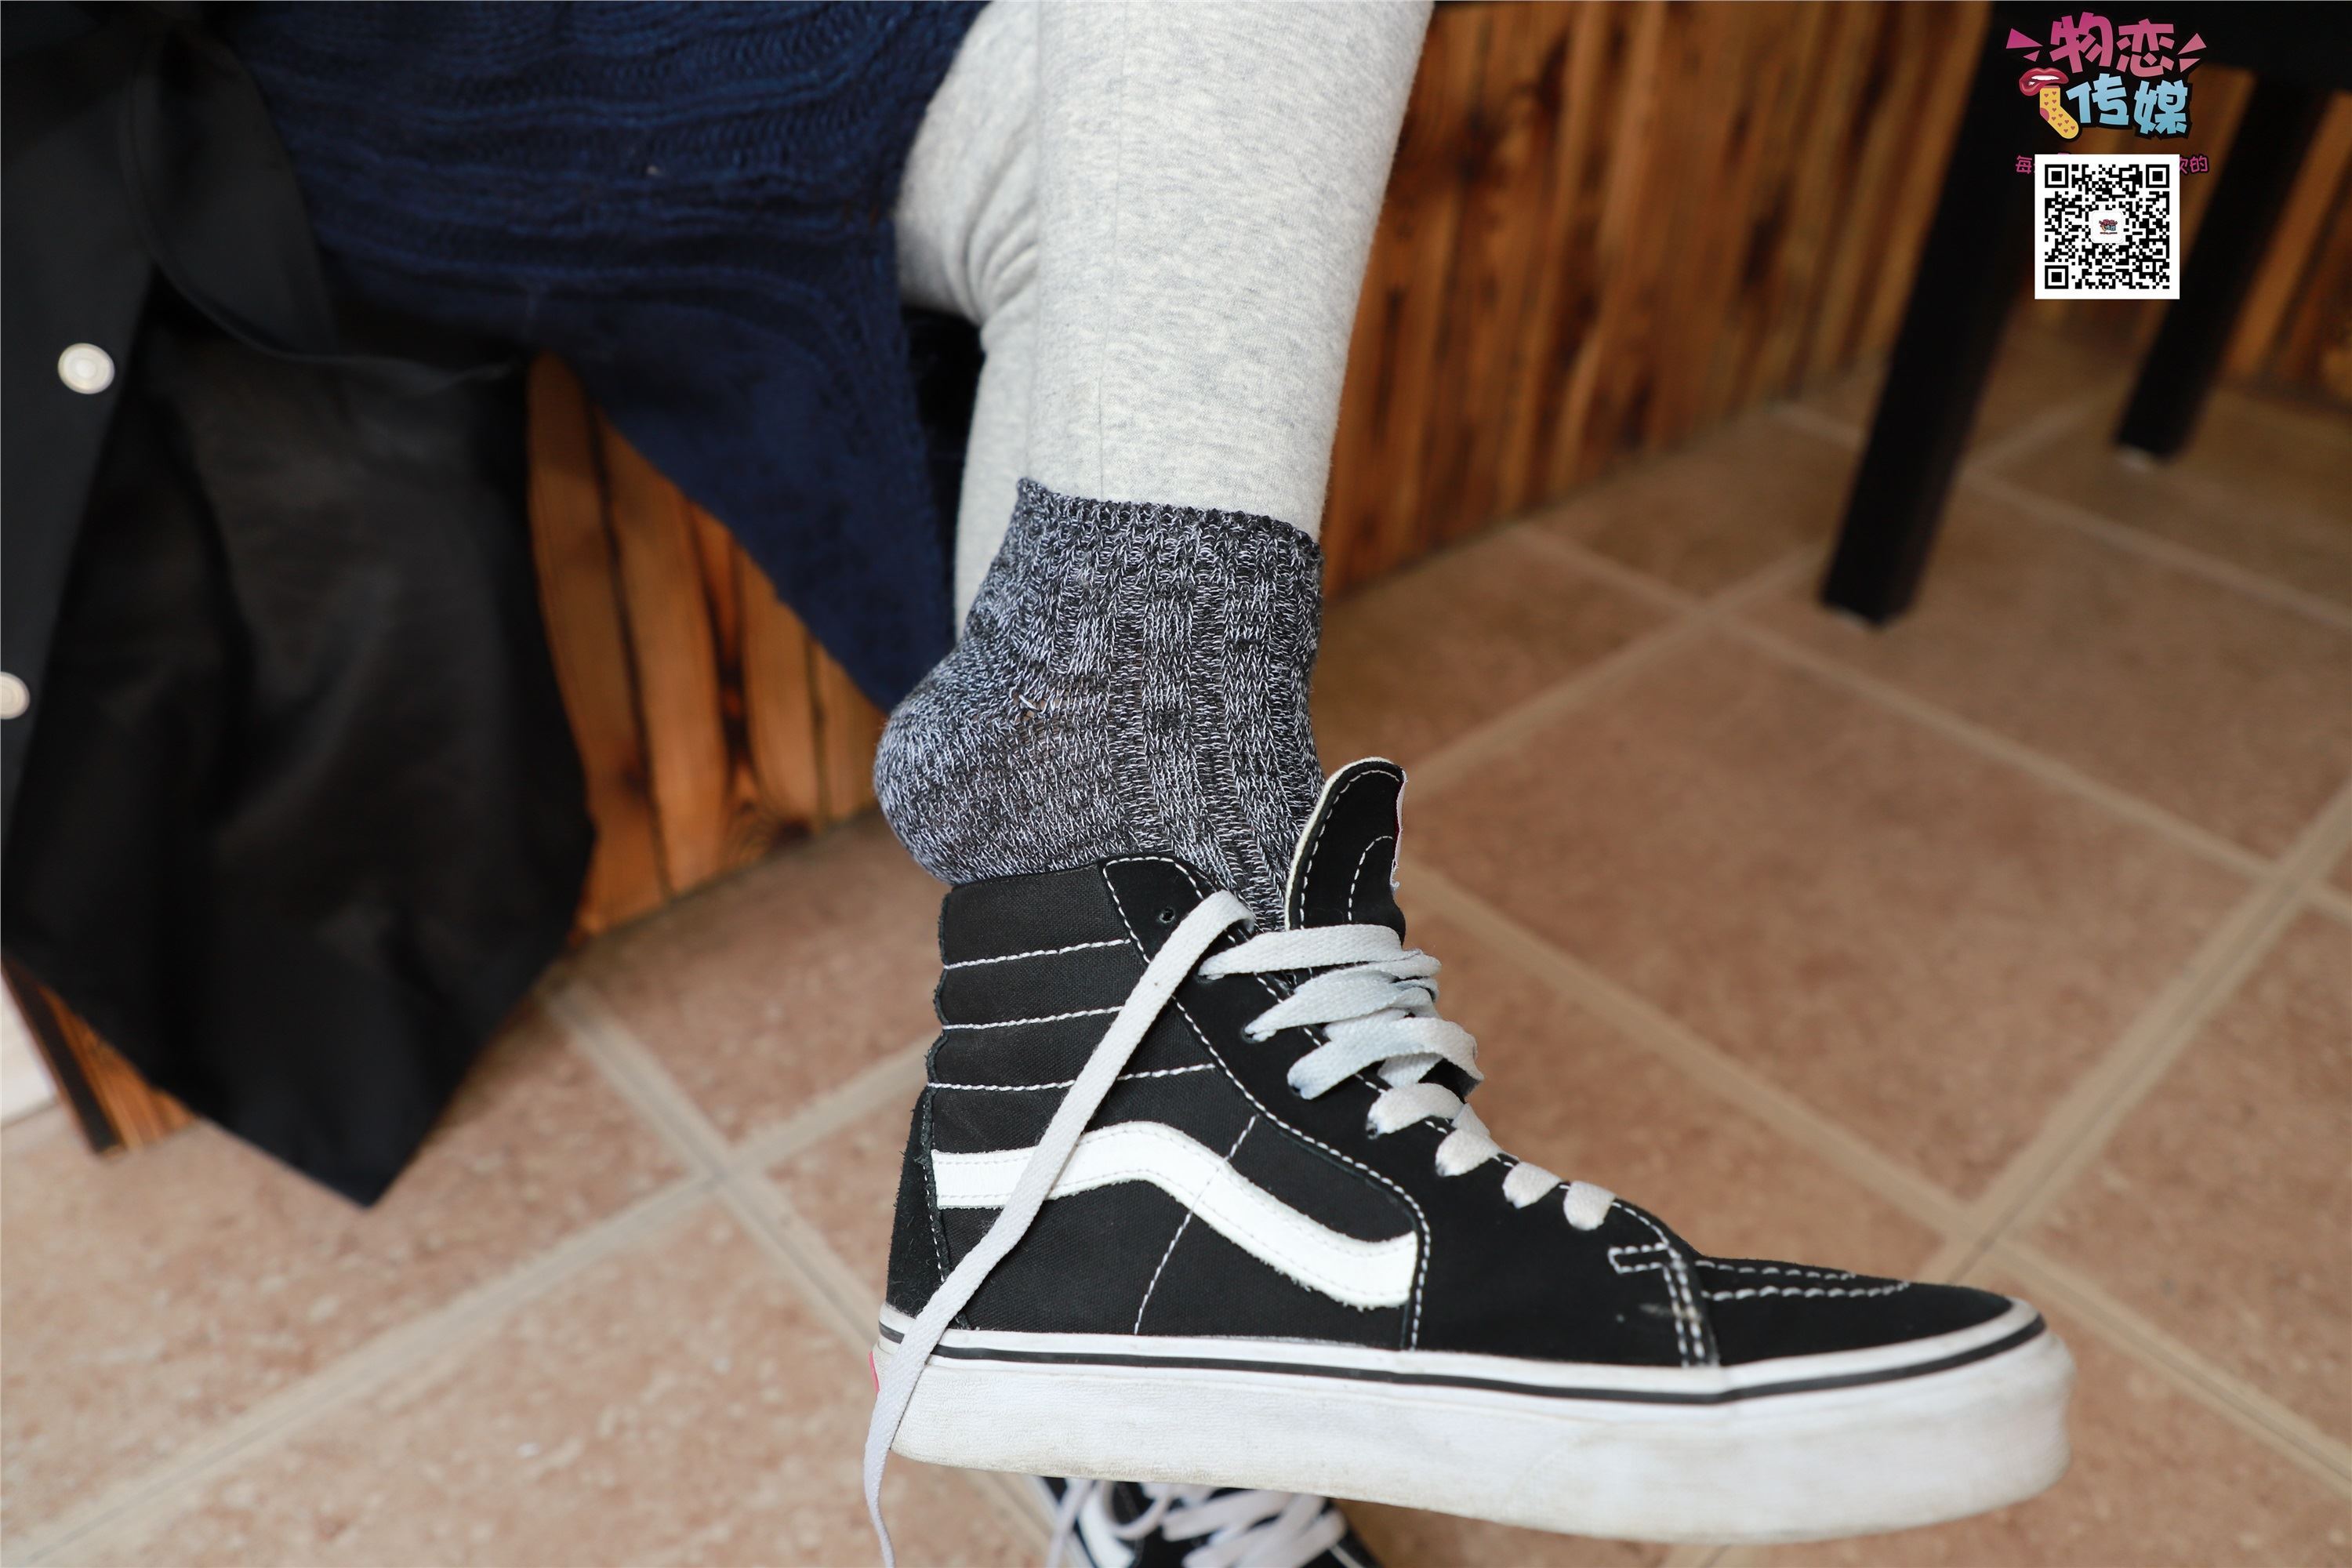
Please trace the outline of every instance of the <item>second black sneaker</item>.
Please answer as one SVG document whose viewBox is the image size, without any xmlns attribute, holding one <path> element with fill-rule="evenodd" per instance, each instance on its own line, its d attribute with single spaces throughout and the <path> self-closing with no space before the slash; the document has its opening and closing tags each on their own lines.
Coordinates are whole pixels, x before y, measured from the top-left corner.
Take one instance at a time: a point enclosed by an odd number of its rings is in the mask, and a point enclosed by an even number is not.
<svg viewBox="0 0 2352 1568">
<path fill-rule="evenodd" d="M 2071 1358 L 2031 1305 L 1985 1291 L 1701 1252 L 1642 1207 L 1502 1152 L 1466 1101 L 1479 1077 L 1471 1037 L 1436 1015 L 1433 959 L 1408 947 L 1391 889 L 1402 772 L 1376 759 L 1333 775 L 1293 858 L 1284 930 L 1249 934 L 1245 906 L 1180 860 L 1150 854 L 951 889 L 940 918 L 942 1025 L 905 1155 L 877 1362 L 880 1390 L 866 1457 L 870 1506 L 890 1449 L 944 1465 L 1355 1497 L 1587 1535 L 1757 1543 L 1882 1531 L 1951 1518 L 2032 1496 L 2063 1471 Z"/>
<path fill-rule="evenodd" d="M 1381 1568 L 1335 1503 L 1318 1496 L 1170 1484 L 1038 1478 L 1036 1482 L 1056 1521 L 1045 1568 Z"/>
</svg>

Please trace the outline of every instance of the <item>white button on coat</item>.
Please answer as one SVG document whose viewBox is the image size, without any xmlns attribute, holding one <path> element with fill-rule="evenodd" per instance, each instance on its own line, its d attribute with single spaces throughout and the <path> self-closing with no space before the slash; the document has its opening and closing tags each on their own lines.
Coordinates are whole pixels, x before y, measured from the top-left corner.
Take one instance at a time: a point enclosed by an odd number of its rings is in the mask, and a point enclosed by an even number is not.
<svg viewBox="0 0 2352 1568">
<path fill-rule="evenodd" d="M 13 719 L 23 714 L 29 706 L 29 689 L 21 679 L 12 674 L 0 671 L 0 720 Z"/>
<path fill-rule="evenodd" d="M 67 347 L 60 354 L 58 363 L 58 373 L 64 385 L 78 393 L 92 395 L 106 391 L 115 377 L 114 361 L 103 349 L 87 342 L 77 342 Z"/>
</svg>

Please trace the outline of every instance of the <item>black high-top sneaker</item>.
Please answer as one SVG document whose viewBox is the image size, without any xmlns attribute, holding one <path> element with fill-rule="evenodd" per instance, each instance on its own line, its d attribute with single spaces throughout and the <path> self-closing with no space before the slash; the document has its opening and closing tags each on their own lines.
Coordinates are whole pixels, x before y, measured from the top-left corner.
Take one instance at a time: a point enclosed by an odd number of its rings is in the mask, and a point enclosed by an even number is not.
<svg viewBox="0 0 2352 1568">
<path fill-rule="evenodd" d="M 1759 1543 L 1888 1530 L 1952 1518 L 2032 1496 L 2063 1471 L 2071 1358 L 2031 1305 L 1979 1290 L 1702 1253 L 1636 1205 L 1502 1152 L 1465 1100 L 1478 1079 L 1471 1037 L 1435 1015 L 1434 960 L 1406 946 L 1391 888 L 1402 771 L 1373 759 L 1331 777 L 1293 858 L 1284 930 L 1249 935 L 1245 906 L 1179 860 L 1150 854 L 951 889 L 940 917 L 942 1023 L 902 1168 L 866 1461 L 869 1503 L 889 1448 L 931 1462 L 1041 1474 L 1137 1479 L 1360 1498 L 1588 1535 Z"/>
<path fill-rule="evenodd" d="M 1045 1568 L 1075 1563 L 1083 1568 L 1381 1568 L 1334 1503 L 1318 1496 L 1192 1486 L 1039 1478 L 1038 1484 L 1057 1521 Z"/>
</svg>

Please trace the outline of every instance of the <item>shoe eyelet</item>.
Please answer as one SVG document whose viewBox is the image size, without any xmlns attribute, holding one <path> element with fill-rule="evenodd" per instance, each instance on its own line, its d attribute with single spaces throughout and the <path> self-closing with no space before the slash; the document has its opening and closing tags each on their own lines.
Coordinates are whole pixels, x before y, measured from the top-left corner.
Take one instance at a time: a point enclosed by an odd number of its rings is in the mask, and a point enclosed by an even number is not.
<svg viewBox="0 0 2352 1568">
<path fill-rule="evenodd" d="M 1157 923 L 1162 926 L 1171 926 L 1177 922 L 1177 911 L 1171 907 L 1164 907 L 1158 910 L 1155 917 Z"/>
</svg>

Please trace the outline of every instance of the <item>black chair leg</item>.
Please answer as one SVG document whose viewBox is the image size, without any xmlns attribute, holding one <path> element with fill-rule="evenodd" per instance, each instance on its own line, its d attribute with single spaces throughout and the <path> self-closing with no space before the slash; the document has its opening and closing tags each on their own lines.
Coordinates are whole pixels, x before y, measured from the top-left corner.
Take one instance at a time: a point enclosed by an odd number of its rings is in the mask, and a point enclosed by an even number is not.
<svg viewBox="0 0 2352 1568">
<path fill-rule="evenodd" d="M 2218 178 L 2219 182 L 2182 272 L 2180 297 L 2168 308 L 2157 338 L 2143 365 L 2115 437 L 2116 443 L 2161 458 L 2172 458 L 2187 443 L 2220 367 L 2242 306 L 2329 98 L 2323 89 L 2268 76 L 2258 81 Z"/>
<path fill-rule="evenodd" d="M 2016 65 L 2002 46 L 2007 23 L 1997 16 L 1987 26 L 1979 58 L 1863 458 L 1856 472 L 1838 543 L 1821 594 L 1823 603 L 1881 624 L 1903 613 L 1914 598 L 2006 319 L 2030 260 L 2031 177 L 2015 173 L 2014 161 L 2021 138 Z"/>
</svg>

